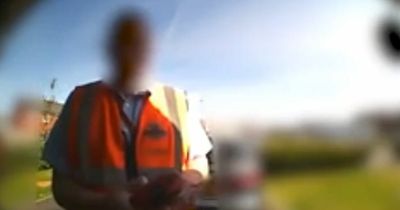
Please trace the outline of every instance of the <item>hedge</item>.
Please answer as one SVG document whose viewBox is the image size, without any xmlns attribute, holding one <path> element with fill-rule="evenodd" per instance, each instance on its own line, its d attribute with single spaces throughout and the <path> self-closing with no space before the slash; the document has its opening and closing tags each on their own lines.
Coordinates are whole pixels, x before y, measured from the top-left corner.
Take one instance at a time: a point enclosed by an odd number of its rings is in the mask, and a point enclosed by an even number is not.
<svg viewBox="0 0 400 210">
<path fill-rule="evenodd" d="M 273 139 L 266 143 L 264 148 L 263 155 L 264 164 L 265 168 L 270 174 L 277 173 L 289 172 L 307 170 L 321 169 L 354 166 L 362 164 L 368 154 L 369 149 L 370 149 L 368 144 L 360 143 L 351 143 L 348 141 L 340 141 L 341 143 L 335 141 L 323 139 L 302 139 L 295 138 L 291 139 Z"/>
</svg>

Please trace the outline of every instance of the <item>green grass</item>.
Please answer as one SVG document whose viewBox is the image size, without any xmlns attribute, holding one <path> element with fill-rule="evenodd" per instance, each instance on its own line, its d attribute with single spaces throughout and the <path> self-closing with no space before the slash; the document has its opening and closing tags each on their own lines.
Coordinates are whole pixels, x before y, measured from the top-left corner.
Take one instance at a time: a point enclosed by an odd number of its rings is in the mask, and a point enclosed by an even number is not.
<svg viewBox="0 0 400 210">
<path fill-rule="evenodd" d="M 36 179 L 37 177 L 37 181 L 50 181 L 52 176 L 52 171 L 50 170 L 45 170 L 37 172 Z"/>
<path fill-rule="evenodd" d="M 51 170 L 42 171 L 38 172 L 26 170 L 27 171 L 19 171 L 3 175 L 0 179 L 0 203 L 4 209 L 10 209 L 19 208 L 19 205 L 26 203 L 30 203 L 34 201 L 49 197 L 51 194 L 51 186 L 38 186 L 38 182 L 47 183 L 51 180 Z"/>
<path fill-rule="evenodd" d="M 35 180 L 32 175 L 32 171 L 19 171 L 13 173 L 7 174 L 2 176 L 0 180 L 0 203 L 4 209 L 12 209 L 16 208 L 21 205 L 34 201 L 34 195 L 35 189 L 33 184 Z"/>
<path fill-rule="evenodd" d="M 36 200 L 38 200 L 46 198 L 50 196 L 51 194 L 51 186 L 47 186 L 43 187 L 39 186 L 36 186 Z M 45 170 L 37 172 L 36 179 L 37 182 L 46 182 L 51 181 L 52 173 L 52 171 L 50 170 Z"/>
<path fill-rule="evenodd" d="M 267 199 L 277 206 L 276 210 L 396 210 L 400 209 L 400 167 L 397 168 L 371 171 L 364 169 L 346 169 L 326 171 L 297 173 L 267 178 Z M 51 193 L 51 187 L 37 187 L 36 199 L 40 199 L 48 197 Z M 51 180 L 51 170 L 37 172 L 37 181 L 47 181 Z"/>
<path fill-rule="evenodd" d="M 281 210 L 396 210 L 400 209 L 400 168 L 371 171 L 364 169 L 352 169 L 317 172 L 312 172 L 274 177 L 270 177 L 266 188 L 267 194 L 267 199 Z"/>
</svg>

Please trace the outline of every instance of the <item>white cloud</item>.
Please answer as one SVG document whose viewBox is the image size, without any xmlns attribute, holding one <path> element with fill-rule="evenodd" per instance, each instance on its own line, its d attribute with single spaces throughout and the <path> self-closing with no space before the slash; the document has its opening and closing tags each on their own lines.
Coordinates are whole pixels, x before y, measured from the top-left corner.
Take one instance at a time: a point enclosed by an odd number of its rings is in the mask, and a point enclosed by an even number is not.
<svg viewBox="0 0 400 210">
<path fill-rule="evenodd" d="M 307 118 L 324 118 L 346 120 L 366 108 L 385 105 L 390 106 L 400 105 L 400 95 L 396 93 L 400 86 L 400 74 L 394 71 L 396 67 L 387 62 L 377 47 L 375 34 L 382 12 L 386 11 L 381 3 L 372 0 L 353 2 L 349 5 L 347 1 L 325 2 L 306 1 L 296 4 L 282 3 L 280 8 L 276 2 L 265 1 L 261 4 L 256 4 L 261 1 L 244 1 L 235 5 L 217 7 L 200 17 L 189 12 L 180 14 L 179 19 L 175 20 L 175 33 L 171 33 L 165 47 L 173 49 L 173 54 L 169 57 L 180 61 L 182 65 L 200 59 L 217 58 L 224 62 L 248 62 L 248 66 L 258 66 L 253 69 L 231 69 L 226 72 L 233 71 L 240 72 L 244 75 L 254 71 L 260 76 L 251 84 L 245 83 L 241 85 L 231 86 L 208 87 L 206 80 L 200 92 L 205 99 L 204 103 L 206 114 L 211 118 L 240 119 L 244 118 L 265 119 L 274 122 L 292 123 Z M 220 78 L 223 85 L 225 78 Z M 271 10 L 270 5 L 276 5 Z M 197 19 L 191 22 L 191 18 Z"/>
</svg>

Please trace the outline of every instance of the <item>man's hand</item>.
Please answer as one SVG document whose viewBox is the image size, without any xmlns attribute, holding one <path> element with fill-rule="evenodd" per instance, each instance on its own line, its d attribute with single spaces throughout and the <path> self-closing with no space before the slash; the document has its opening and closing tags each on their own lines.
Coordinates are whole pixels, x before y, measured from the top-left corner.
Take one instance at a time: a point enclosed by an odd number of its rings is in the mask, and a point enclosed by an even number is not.
<svg viewBox="0 0 400 210">
<path fill-rule="evenodd" d="M 195 171 L 188 171 L 181 173 L 172 173 L 163 175 L 143 186 L 136 189 L 132 194 L 131 202 L 133 206 L 139 209 L 173 209 L 175 210 L 182 209 L 186 210 L 188 206 L 192 204 L 197 193 L 197 186 L 201 183 L 202 179 L 201 174 Z"/>
<path fill-rule="evenodd" d="M 130 200 L 131 195 L 128 191 L 124 190 L 113 190 L 109 192 L 108 192 L 105 197 L 105 203 L 106 209 L 115 210 L 134 210 L 133 206 L 131 205 Z"/>
<path fill-rule="evenodd" d="M 186 181 L 188 185 L 195 186 L 197 186 L 201 184 L 203 180 L 203 175 L 199 172 L 196 170 L 187 170 L 182 173 L 182 178 Z"/>
<path fill-rule="evenodd" d="M 142 188 L 149 181 L 144 177 L 138 177 L 140 178 L 130 181 L 130 182 L 126 188 L 120 189 L 116 189 L 110 190 L 106 197 L 106 204 L 108 208 L 108 209 L 117 210 L 134 210 L 134 209 L 131 202 L 132 192 L 136 191 L 138 189 Z"/>
<path fill-rule="evenodd" d="M 54 197 L 59 205 L 66 209 L 87 210 L 135 210 L 131 204 L 130 200 L 132 196 L 132 192 L 136 189 L 140 188 L 145 184 L 145 180 L 141 179 L 137 179 L 132 181 L 126 186 L 121 186 L 110 189 L 108 187 L 106 191 L 96 191 L 81 185 L 76 182 L 72 179 L 67 176 L 62 175 L 56 171 L 54 171 L 53 178 L 53 191 Z"/>
</svg>

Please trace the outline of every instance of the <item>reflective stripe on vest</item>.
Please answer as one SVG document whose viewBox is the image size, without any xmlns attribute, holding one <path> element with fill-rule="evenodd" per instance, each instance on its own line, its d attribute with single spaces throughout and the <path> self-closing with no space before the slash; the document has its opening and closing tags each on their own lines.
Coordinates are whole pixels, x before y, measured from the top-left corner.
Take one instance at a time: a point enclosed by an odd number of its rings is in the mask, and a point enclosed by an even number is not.
<svg viewBox="0 0 400 210">
<path fill-rule="evenodd" d="M 123 133 L 123 118 L 122 103 L 115 91 L 100 82 L 98 82 L 76 88 L 72 94 L 68 129 L 67 138 L 68 163 L 72 171 L 73 177 L 84 184 L 91 186 L 125 185 L 127 181 L 125 155 L 125 143 Z M 139 121 L 135 138 L 135 157 L 138 175 L 143 175 L 151 177 L 173 170 L 181 170 L 187 168 L 188 158 L 188 144 L 186 124 L 187 103 L 185 92 L 161 85 L 152 91 L 149 99 L 144 101 L 141 115 Z"/>
<path fill-rule="evenodd" d="M 146 131 L 146 126 L 148 127 L 155 126 L 152 121 L 155 118 L 159 118 L 159 125 L 156 125 L 163 130 L 169 130 L 169 140 L 161 137 L 157 140 L 150 140 L 139 131 L 136 140 L 140 143 L 136 143 L 137 163 L 138 171 L 139 175 L 143 175 L 150 178 L 167 172 L 168 171 L 181 171 L 187 167 L 188 147 L 188 143 L 187 138 L 184 138 L 185 129 L 183 129 L 183 125 L 186 120 L 187 107 L 186 104 L 186 97 L 183 91 L 180 91 L 168 86 L 164 86 L 160 85 L 152 90 L 150 99 L 148 103 L 145 103 L 143 110 L 143 115 L 140 120 L 139 127 L 140 131 Z M 163 151 L 163 142 L 170 142 L 169 148 L 167 151 Z M 161 142 L 155 148 L 153 142 L 155 142 Z M 153 117 L 153 119 L 148 119 L 149 115 Z M 143 141 L 147 144 L 147 146 L 143 146 Z M 183 103 L 186 107 L 181 107 Z M 146 152 L 141 149 L 149 150 Z M 149 156 L 151 157 L 149 159 L 145 158 Z M 160 115 L 164 119 L 160 119 Z"/>
</svg>

